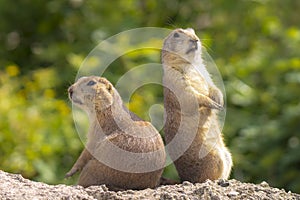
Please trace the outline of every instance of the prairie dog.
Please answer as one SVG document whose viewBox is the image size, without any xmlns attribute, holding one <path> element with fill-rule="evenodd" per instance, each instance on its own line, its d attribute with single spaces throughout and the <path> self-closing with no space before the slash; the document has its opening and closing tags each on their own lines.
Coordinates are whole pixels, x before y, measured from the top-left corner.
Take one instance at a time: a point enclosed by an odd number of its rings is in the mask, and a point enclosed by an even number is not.
<svg viewBox="0 0 300 200">
<path fill-rule="evenodd" d="M 70 177 L 78 171 L 82 171 L 77 184 L 85 186 L 105 184 L 113 190 L 126 189 L 138 189 L 153 188 L 158 185 L 163 169 L 166 157 L 162 138 L 155 128 L 148 122 L 142 120 L 124 106 L 120 95 L 110 82 L 104 78 L 95 76 L 81 78 L 68 89 L 69 97 L 74 104 L 82 109 L 88 114 L 90 122 L 90 126 L 87 138 L 87 143 L 85 148 L 72 168 L 65 176 Z"/>
<path fill-rule="evenodd" d="M 164 131 L 167 144 L 167 149 L 175 165 L 179 175 L 182 181 L 199 182 L 203 182 L 207 179 L 215 180 L 220 178 L 225 179 L 229 177 L 232 165 L 231 154 L 225 146 L 219 126 L 217 116 L 217 111 L 223 109 L 223 96 L 221 92 L 215 85 L 206 69 L 201 57 L 201 43 L 192 28 L 186 29 L 177 29 L 171 32 L 164 41 L 162 53 L 164 95 L 165 117 L 165 122 Z"/>
</svg>

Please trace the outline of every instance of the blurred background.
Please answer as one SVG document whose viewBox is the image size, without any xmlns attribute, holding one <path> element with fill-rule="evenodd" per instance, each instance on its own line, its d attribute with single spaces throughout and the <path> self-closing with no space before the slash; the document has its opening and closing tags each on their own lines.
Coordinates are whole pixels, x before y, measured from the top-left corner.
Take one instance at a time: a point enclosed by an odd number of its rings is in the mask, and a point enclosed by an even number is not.
<svg viewBox="0 0 300 200">
<path fill-rule="evenodd" d="M 225 140 L 233 155 L 234 165 L 231 177 L 244 182 L 260 183 L 265 180 L 272 186 L 300 193 L 300 26 L 300 1 L 288 0 L 283 1 L 279 0 L 167 0 L 163 1 L 143 0 L 119 1 L 115 2 L 99 0 L 52 0 L 48 1 L 34 0 L 11 1 L 7 0 L 0 0 L 0 169 L 9 172 L 20 173 L 27 178 L 52 184 L 64 183 L 73 185 L 76 181 L 76 177 L 64 181 L 64 175 L 71 167 L 83 149 L 83 145 L 76 131 L 72 116 L 71 105 L 67 97 L 67 89 L 74 81 L 80 65 L 89 52 L 101 41 L 119 32 L 134 28 L 149 26 L 170 28 L 185 27 L 193 27 L 221 72 L 225 84 L 227 100 L 227 115 L 223 131 Z M 144 63 L 160 61 L 160 51 L 138 51 L 122 56 L 111 64 L 105 75 L 114 85 L 119 77 L 134 66 Z M 134 92 L 128 107 L 144 119 L 149 120 L 148 108 L 162 98 L 162 87 L 148 85 Z M 173 166 L 169 166 L 165 171 L 165 177 L 178 178 Z"/>
</svg>

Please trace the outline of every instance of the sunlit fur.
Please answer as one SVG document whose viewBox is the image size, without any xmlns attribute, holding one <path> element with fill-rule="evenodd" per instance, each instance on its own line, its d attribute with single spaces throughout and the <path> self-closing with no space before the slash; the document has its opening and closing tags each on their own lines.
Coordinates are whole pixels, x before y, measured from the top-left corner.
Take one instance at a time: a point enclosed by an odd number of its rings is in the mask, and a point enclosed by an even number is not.
<svg viewBox="0 0 300 200">
<path fill-rule="evenodd" d="M 86 111 L 89 117 L 90 125 L 89 131 L 87 136 L 88 140 L 85 148 L 72 168 L 65 176 L 70 177 L 78 171 L 82 171 L 77 184 L 85 186 L 105 184 L 113 190 L 126 189 L 138 189 L 153 188 L 157 186 L 162 173 L 165 162 L 165 156 L 164 145 L 161 136 L 150 123 L 142 120 L 124 106 L 119 94 L 109 81 L 100 77 L 93 76 L 89 77 L 82 77 L 74 84 L 69 89 L 69 97 L 74 104 Z M 123 169 L 128 171 L 120 170 Z"/>
<path fill-rule="evenodd" d="M 176 29 L 170 33 L 164 41 L 162 52 L 162 61 L 164 73 L 163 78 L 164 90 L 165 122 L 164 130 L 166 143 L 170 144 L 167 149 L 170 156 L 174 161 L 178 173 L 182 181 L 203 182 L 207 179 L 213 180 L 222 178 L 226 179 L 229 177 L 232 165 L 231 154 L 225 146 L 219 126 L 218 122 L 217 111 L 223 109 L 223 96 L 220 90 L 214 84 L 201 58 L 201 42 L 192 29 Z M 178 151 L 185 150 L 182 154 L 178 157 Z M 181 140 L 174 140 L 177 136 Z M 183 149 L 188 145 L 187 150 Z"/>
</svg>

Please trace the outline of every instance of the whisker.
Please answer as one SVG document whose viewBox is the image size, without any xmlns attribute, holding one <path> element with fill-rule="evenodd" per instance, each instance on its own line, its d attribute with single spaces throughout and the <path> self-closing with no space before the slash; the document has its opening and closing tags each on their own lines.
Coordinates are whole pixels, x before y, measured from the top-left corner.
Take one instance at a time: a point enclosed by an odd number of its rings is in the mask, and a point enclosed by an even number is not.
<svg viewBox="0 0 300 200">
<path fill-rule="evenodd" d="M 175 29 L 176 27 L 177 29 L 177 26 L 174 22 L 173 18 L 169 16 L 167 19 L 166 23 L 165 24 L 169 26 L 170 26 Z"/>
<path fill-rule="evenodd" d="M 202 43 L 203 46 L 210 52 L 214 52 L 206 43 Z M 199 39 L 202 41 L 212 41 L 212 39 Z"/>
</svg>

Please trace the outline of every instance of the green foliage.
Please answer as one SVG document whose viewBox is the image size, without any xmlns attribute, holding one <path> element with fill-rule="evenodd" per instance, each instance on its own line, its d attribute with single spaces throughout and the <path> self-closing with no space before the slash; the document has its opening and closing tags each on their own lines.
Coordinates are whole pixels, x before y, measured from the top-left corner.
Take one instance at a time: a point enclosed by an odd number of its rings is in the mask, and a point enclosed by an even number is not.
<svg viewBox="0 0 300 200">
<path fill-rule="evenodd" d="M 68 169 L 67 163 L 72 163 L 75 156 L 81 149 L 81 143 L 76 136 L 71 115 L 71 111 L 67 101 L 63 100 L 57 98 L 54 88 L 59 81 L 57 79 L 56 71 L 50 68 L 46 69 L 39 69 L 30 74 L 23 76 L 19 75 L 19 68 L 14 65 L 10 65 L 4 70 L 0 72 L 0 82 L 2 86 L 0 89 L 0 108 L 2 115 L 0 115 L 0 128 L 1 132 L 0 137 L 0 151 L 2 156 L 0 157 L 1 169 L 12 172 L 20 172 L 26 177 L 33 178 L 50 183 L 57 183 L 57 180 L 62 180 L 64 174 Z"/>
<path fill-rule="evenodd" d="M 175 27 L 193 27 L 216 62 L 223 77 L 227 93 L 227 116 L 224 129 L 225 140 L 233 154 L 235 166 L 231 178 L 258 183 L 265 179 L 273 186 L 285 188 L 300 193 L 300 175 L 299 171 L 300 161 L 300 106 L 299 102 L 300 70 L 300 29 L 299 25 L 300 13 L 300 2 L 292 0 L 259 0 L 253 1 L 211 0 L 121 1 L 116 2 L 92 0 L 62 0 L 42 1 L 32 0 L 16 1 L 0 0 L 0 121 L 0 168 L 6 171 L 19 172 L 29 178 L 50 183 L 74 183 L 75 178 L 69 181 L 63 180 L 64 173 L 73 165 L 83 146 L 74 128 L 70 104 L 67 99 L 66 89 L 74 80 L 77 70 L 87 54 L 102 40 L 119 32 L 133 28 L 147 26 L 174 28 Z M 104 75 L 115 84 L 119 77 L 134 66 L 150 62 L 159 62 L 159 52 L 137 51 L 121 57 L 114 62 Z M 139 89 L 132 97 L 129 107 L 143 118 L 149 120 L 147 112 L 150 106 L 157 102 L 161 103 L 162 95 L 161 87 L 148 86 Z M 166 176 L 176 179 L 176 174 L 171 165 L 165 172 Z"/>
</svg>

